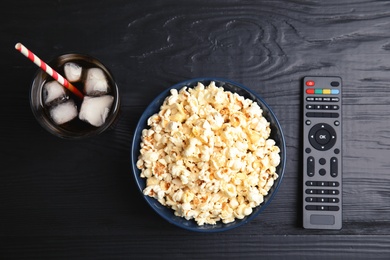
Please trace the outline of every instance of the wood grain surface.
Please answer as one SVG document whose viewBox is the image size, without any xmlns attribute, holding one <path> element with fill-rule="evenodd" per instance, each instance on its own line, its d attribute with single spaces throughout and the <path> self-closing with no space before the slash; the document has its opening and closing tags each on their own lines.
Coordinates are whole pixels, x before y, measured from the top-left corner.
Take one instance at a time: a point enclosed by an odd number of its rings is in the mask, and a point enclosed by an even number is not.
<svg viewBox="0 0 390 260">
<path fill-rule="evenodd" d="M 37 1 L 15 0 L 0 7 L 0 70 L 2 75 L 0 113 L 2 120 L 0 127 L 0 259 L 177 259 L 246 258 L 305 259 L 389 259 L 390 249 L 390 1 L 300 1 L 239 1 L 235 0 L 213 1 L 127 1 L 123 0 L 105 1 Z M 227 232 L 206 235 L 182 230 L 164 221 L 148 207 L 136 187 L 130 167 L 130 146 L 136 123 L 149 102 L 164 89 L 183 80 L 203 76 L 227 78 L 242 83 L 263 97 L 277 116 L 284 130 L 287 146 L 287 167 L 279 192 L 265 211 L 250 223 Z M 48 60 L 59 54 L 70 52 L 86 53 L 99 58 L 112 72 L 120 89 L 122 105 L 120 117 L 115 128 L 97 137 L 76 141 L 63 140 L 48 134 L 36 121 L 29 106 L 29 87 L 38 68 L 13 49 L 16 42 L 21 42 L 43 59 Z M 302 226 L 302 178 L 301 153 L 302 147 L 301 88 L 302 78 L 308 75 L 341 76 L 343 81 L 343 229 L 338 231 L 304 230 Z"/>
</svg>

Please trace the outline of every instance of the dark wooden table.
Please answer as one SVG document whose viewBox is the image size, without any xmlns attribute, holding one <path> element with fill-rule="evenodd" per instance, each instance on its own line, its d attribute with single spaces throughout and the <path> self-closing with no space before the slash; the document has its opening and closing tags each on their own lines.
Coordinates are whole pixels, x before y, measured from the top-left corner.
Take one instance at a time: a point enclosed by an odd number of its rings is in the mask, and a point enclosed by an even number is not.
<svg viewBox="0 0 390 260">
<path fill-rule="evenodd" d="M 0 259 L 47 259 L 116 259 L 162 258 L 167 259 L 247 258 L 308 259 L 389 259 L 390 249 L 390 1 L 168 1 L 36 1 L 17 0 L 1 4 L 0 15 L 1 122 L 0 129 Z M 262 96 L 280 120 L 287 141 L 287 166 L 284 179 L 277 195 L 263 213 L 247 225 L 223 233 L 205 234 L 186 231 L 165 222 L 147 206 L 136 187 L 130 167 L 130 146 L 137 120 L 150 101 L 163 90 L 179 81 L 202 76 L 223 77 L 242 83 Z M 87 53 L 98 58 L 112 70 L 120 89 L 122 104 L 120 118 L 115 128 L 97 137 L 76 141 L 65 140 L 52 136 L 41 127 L 34 118 L 29 105 L 29 88 L 37 68 L 13 48 L 20 41 L 46 61 L 58 54 L 69 52 Z M 301 172 L 302 129 L 301 82 L 305 75 L 341 76 L 343 80 L 343 131 L 344 190 L 343 230 L 339 231 L 306 230 L 302 229 Z"/>
</svg>

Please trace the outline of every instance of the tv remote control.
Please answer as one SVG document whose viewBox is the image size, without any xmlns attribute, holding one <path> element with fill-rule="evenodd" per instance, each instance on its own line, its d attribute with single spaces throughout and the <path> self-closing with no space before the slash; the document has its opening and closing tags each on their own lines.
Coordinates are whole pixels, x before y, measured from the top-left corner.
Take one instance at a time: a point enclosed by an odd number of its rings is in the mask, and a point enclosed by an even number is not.
<svg viewBox="0 0 390 260">
<path fill-rule="evenodd" d="M 303 150 L 303 227 L 307 229 L 334 229 L 338 230 L 342 228 L 342 103 L 342 82 L 340 77 L 323 77 L 314 76 L 303 78 Z"/>
</svg>

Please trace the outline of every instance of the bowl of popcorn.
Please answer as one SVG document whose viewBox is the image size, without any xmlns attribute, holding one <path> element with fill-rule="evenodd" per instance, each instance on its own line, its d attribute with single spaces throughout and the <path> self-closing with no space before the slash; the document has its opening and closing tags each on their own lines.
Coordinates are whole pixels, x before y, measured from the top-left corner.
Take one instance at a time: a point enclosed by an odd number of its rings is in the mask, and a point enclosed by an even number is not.
<svg viewBox="0 0 390 260">
<path fill-rule="evenodd" d="M 271 201 L 280 186 L 283 177 L 286 160 L 286 149 L 284 136 L 280 124 L 269 106 L 255 93 L 246 87 L 229 80 L 214 78 L 196 78 L 179 83 L 165 90 L 152 101 L 140 118 L 135 131 L 131 148 L 132 168 L 137 185 L 147 203 L 153 210 L 170 223 L 188 230 L 202 232 L 216 232 L 229 230 L 249 222 L 261 213 Z"/>
</svg>

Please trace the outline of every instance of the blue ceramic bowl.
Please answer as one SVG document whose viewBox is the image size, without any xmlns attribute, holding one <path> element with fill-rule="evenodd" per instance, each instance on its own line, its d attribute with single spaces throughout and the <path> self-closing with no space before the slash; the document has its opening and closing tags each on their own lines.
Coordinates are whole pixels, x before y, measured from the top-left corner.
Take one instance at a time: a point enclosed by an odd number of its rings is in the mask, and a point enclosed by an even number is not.
<svg viewBox="0 0 390 260">
<path fill-rule="evenodd" d="M 190 87 L 195 87 L 200 82 L 207 86 L 213 80 L 219 88 L 221 86 L 227 91 L 234 92 L 246 98 L 256 101 L 263 111 L 263 116 L 270 122 L 271 130 L 271 138 L 275 140 L 280 149 L 281 161 L 276 171 L 279 177 L 276 181 L 261 205 L 253 209 L 252 214 L 242 219 L 237 219 L 233 222 L 226 224 L 222 223 L 221 221 L 214 225 L 208 225 L 198 226 L 194 220 L 187 220 L 181 217 L 175 216 L 173 210 L 160 204 L 157 200 L 148 196 L 142 195 L 151 208 L 167 221 L 177 226 L 191 231 L 204 232 L 217 232 L 229 230 L 240 226 L 250 221 L 260 214 L 270 203 L 277 192 L 283 178 L 286 161 L 286 152 L 285 139 L 280 125 L 276 117 L 269 106 L 265 102 L 262 98 L 252 91 L 244 86 L 228 80 L 217 78 L 195 78 L 177 84 L 167 89 L 157 96 L 146 109 L 139 120 L 135 130 L 131 150 L 132 168 L 135 180 L 140 191 L 142 193 L 146 185 L 146 180 L 140 177 L 140 171 L 136 165 L 140 152 L 140 146 L 142 130 L 148 128 L 147 123 L 148 118 L 159 111 L 162 104 L 166 97 L 170 95 L 170 89 L 180 89 L 185 86 Z"/>
</svg>

